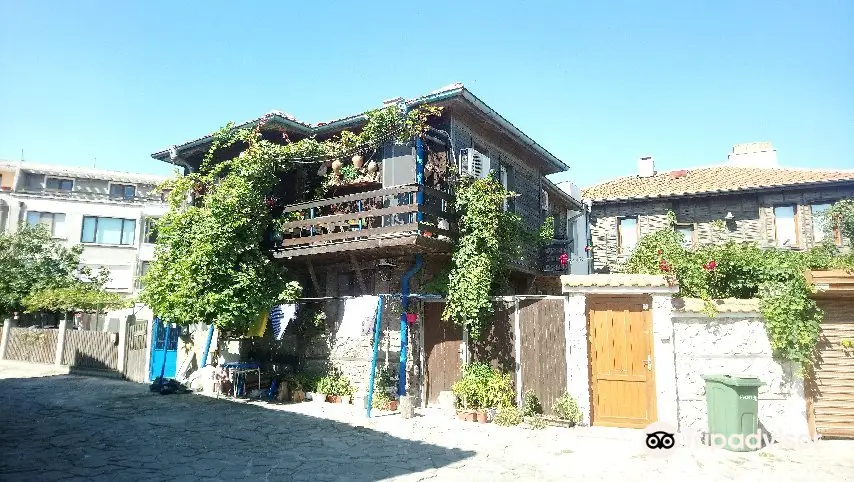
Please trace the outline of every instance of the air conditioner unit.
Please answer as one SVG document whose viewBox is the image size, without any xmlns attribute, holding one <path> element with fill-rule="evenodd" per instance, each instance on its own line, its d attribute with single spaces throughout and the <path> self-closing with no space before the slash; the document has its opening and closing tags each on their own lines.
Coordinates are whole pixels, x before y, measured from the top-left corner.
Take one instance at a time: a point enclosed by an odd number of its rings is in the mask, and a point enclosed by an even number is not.
<svg viewBox="0 0 854 482">
<path fill-rule="evenodd" d="M 490 158 L 472 148 L 465 148 L 460 151 L 458 170 L 460 174 L 480 178 L 486 177 L 490 172 Z"/>
</svg>

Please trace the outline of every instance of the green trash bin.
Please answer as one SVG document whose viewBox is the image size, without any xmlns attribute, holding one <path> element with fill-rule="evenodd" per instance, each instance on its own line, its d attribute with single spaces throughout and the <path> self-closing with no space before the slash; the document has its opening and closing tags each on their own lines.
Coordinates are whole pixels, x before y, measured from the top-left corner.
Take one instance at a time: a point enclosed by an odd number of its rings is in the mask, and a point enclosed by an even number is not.
<svg viewBox="0 0 854 482">
<path fill-rule="evenodd" d="M 708 424 L 708 439 L 711 444 L 733 451 L 748 451 L 760 449 L 762 439 L 758 432 L 758 388 L 764 384 L 758 378 L 745 378 L 726 375 L 710 375 L 704 377 L 706 384 L 706 389 Z"/>
</svg>

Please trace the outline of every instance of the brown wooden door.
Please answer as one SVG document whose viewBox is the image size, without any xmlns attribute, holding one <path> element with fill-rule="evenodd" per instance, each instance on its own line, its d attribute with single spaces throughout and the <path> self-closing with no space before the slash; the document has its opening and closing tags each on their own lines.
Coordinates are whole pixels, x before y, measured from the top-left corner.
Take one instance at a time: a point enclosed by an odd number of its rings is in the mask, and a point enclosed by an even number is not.
<svg viewBox="0 0 854 482">
<path fill-rule="evenodd" d="M 545 413 L 552 414 L 555 400 L 566 393 L 567 388 L 566 343 L 564 328 L 564 299 L 559 299 L 519 300 L 519 317 L 521 344 L 521 368 L 522 390 L 526 392 L 531 390 L 536 393 Z"/>
<path fill-rule="evenodd" d="M 811 414 L 813 419 L 814 431 L 824 436 L 843 437 L 849 438 L 854 437 L 854 349 L 842 344 L 844 340 L 854 340 L 854 300 L 848 299 L 819 300 L 819 306 L 825 312 L 817 347 L 816 360 L 809 378 L 808 393 L 813 405 Z"/>
<path fill-rule="evenodd" d="M 451 390 L 454 382 L 459 379 L 461 366 L 460 354 L 463 338 L 461 328 L 454 323 L 441 320 L 441 316 L 445 304 L 436 302 L 424 303 L 424 337 L 426 365 L 425 370 L 425 398 L 428 404 L 436 402 L 440 393 Z"/>
<path fill-rule="evenodd" d="M 610 297 L 608 298 L 588 298 L 588 323 L 591 391 L 592 425 L 642 428 L 656 420 L 655 384 L 654 379 L 652 325 L 648 298 Z"/>
</svg>

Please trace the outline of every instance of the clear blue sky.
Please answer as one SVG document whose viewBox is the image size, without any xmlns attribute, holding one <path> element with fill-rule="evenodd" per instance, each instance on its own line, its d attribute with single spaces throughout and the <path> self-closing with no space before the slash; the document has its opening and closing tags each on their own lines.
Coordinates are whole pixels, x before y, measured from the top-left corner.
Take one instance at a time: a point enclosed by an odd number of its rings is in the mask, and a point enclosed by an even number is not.
<svg viewBox="0 0 854 482">
<path fill-rule="evenodd" d="M 788 166 L 854 168 L 854 1 L 796 1 L 550 2 L 350 2 L 345 6 L 325 2 L 25 1 L 0 0 L 0 158 L 18 160 L 23 147 L 26 160 L 90 166 L 96 157 L 98 167 L 166 174 L 170 170 L 148 156 L 153 152 L 212 131 L 230 120 L 243 121 L 277 108 L 313 123 L 376 107 L 384 99 L 396 96 L 414 97 L 458 80 L 571 167 L 570 177 L 582 186 L 636 171 L 636 158 L 651 153 L 660 170 L 722 162 L 734 142 L 771 141 L 777 147 L 781 164 Z"/>
</svg>

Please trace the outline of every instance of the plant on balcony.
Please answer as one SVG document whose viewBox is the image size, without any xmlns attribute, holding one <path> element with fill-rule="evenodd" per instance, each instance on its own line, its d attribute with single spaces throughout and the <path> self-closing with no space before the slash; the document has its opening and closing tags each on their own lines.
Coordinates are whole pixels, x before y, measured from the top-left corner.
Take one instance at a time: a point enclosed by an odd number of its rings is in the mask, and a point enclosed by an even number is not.
<svg viewBox="0 0 854 482">
<path fill-rule="evenodd" d="M 274 220 L 273 209 L 265 202 L 280 182 L 297 164 L 332 162 L 377 147 L 390 140 L 408 140 L 425 132 L 429 115 L 439 115 L 439 108 L 426 106 L 403 112 L 395 107 L 385 108 L 366 114 L 366 124 L 358 134 L 346 132 L 325 141 L 310 138 L 279 144 L 262 138 L 263 121 L 253 128 L 235 129 L 232 122 L 214 135 L 211 147 L 198 172 L 169 179 L 162 188 L 172 190 L 169 199 L 170 211 L 160 219 L 155 260 L 145 276 L 141 300 L 163 319 L 182 324 L 205 322 L 216 324 L 225 334 L 241 336 L 274 304 L 291 299 L 287 287 L 289 275 L 264 247 Z M 238 156 L 223 160 L 218 158 L 225 149 L 234 146 L 243 148 Z M 192 201 L 185 202 L 189 192 Z"/>
<path fill-rule="evenodd" d="M 453 321 L 465 327 L 472 338 L 479 339 L 489 322 L 493 311 L 491 296 L 504 290 L 507 284 L 509 263 L 520 258 L 520 241 L 522 234 L 521 219 L 517 214 L 503 211 L 503 201 L 513 193 L 507 191 L 492 175 L 479 179 L 465 177 L 459 180 L 456 186 L 455 205 L 459 218 L 460 238 L 452 256 L 452 265 L 449 274 L 447 302 L 442 319 Z"/>
</svg>

